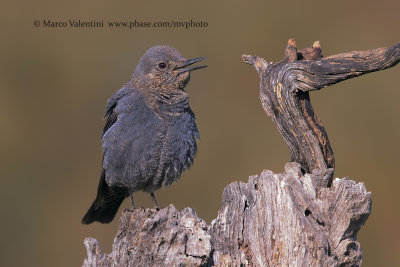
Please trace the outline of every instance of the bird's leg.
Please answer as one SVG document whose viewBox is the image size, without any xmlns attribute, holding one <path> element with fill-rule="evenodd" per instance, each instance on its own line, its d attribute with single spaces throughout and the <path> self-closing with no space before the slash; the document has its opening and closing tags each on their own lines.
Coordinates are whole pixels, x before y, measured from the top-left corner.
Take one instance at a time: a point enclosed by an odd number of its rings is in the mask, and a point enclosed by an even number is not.
<svg viewBox="0 0 400 267">
<path fill-rule="evenodd" d="M 154 192 L 151 192 L 150 195 L 151 195 L 154 207 L 156 210 L 160 210 L 160 207 L 155 197 Z"/>
<path fill-rule="evenodd" d="M 132 211 L 135 210 L 135 206 L 133 196 L 133 192 L 130 192 L 130 195 L 129 193 L 131 202 Z"/>
</svg>

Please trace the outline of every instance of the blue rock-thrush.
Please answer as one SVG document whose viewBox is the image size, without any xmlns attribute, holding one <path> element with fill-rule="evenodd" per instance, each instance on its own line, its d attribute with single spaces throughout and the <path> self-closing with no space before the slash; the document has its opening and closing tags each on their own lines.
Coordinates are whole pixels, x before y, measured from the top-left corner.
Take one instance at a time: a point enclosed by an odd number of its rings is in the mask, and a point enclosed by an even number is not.
<svg viewBox="0 0 400 267">
<path fill-rule="evenodd" d="M 108 223 L 112 221 L 120 205 L 125 198 L 129 195 L 134 209 L 133 193 L 141 190 L 150 193 L 155 207 L 159 207 L 153 192 L 164 186 L 168 186 L 179 179 L 184 170 L 189 168 L 197 151 L 196 141 L 199 137 L 194 114 L 189 105 L 188 95 L 184 90 L 190 79 L 190 72 L 207 66 L 191 66 L 195 63 L 206 58 L 185 59 L 176 49 L 166 46 L 156 46 L 149 49 L 141 58 L 130 81 L 110 98 L 107 103 L 105 116 L 107 118 L 102 137 L 103 158 L 101 175 L 96 198 L 86 214 L 82 220 L 82 224 L 89 224 L 95 221 L 103 223 Z"/>
</svg>

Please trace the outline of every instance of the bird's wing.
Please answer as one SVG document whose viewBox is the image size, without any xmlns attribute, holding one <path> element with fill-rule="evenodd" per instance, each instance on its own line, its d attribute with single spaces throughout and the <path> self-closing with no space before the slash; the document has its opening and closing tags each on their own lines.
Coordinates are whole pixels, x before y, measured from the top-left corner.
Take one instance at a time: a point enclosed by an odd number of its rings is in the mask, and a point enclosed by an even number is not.
<svg viewBox="0 0 400 267">
<path fill-rule="evenodd" d="M 147 105 L 144 94 L 140 91 L 135 89 L 131 89 L 131 93 L 126 94 L 119 99 L 111 114 L 115 113 L 118 118 L 110 128 L 103 134 L 102 141 L 102 146 L 104 154 L 103 161 L 103 167 L 105 171 L 106 183 L 111 186 L 118 186 L 142 189 L 155 174 L 159 165 L 160 152 L 165 136 L 165 122 Z M 112 107 L 110 102 L 110 108 Z"/>
<path fill-rule="evenodd" d="M 111 112 L 108 116 L 106 122 L 106 123 L 103 129 L 102 135 L 104 135 L 111 126 L 116 122 L 117 118 L 117 114 L 115 112 Z M 115 106 L 115 104 L 113 107 L 114 110 Z"/>
<path fill-rule="evenodd" d="M 103 129 L 102 136 L 106 133 L 109 128 L 116 122 L 117 118 L 117 113 L 115 110 L 116 107 L 119 99 L 132 92 L 132 89 L 125 87 L 116 92 L 112 97 L 111 96 L 107 102 L 106 109 L 106 111 L 104 117 L 106 117 L 106 123 Z"/>
</svg>

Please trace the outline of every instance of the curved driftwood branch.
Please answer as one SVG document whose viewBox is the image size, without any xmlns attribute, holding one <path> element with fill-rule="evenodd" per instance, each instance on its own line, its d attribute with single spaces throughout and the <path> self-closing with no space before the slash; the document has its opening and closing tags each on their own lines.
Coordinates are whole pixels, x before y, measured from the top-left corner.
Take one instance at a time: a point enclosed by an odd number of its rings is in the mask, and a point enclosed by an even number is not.
<svg viewBox="0 0 400 267">
<path fill-rule="evenodd" d="M 309 96 L 309 91 L 317 90 L 344 80 L 368 73 L 385 69 L 395 66 L 400 60 L 400 42 L 392 47 L 363 51 L 355 51 L 312 60 L 299 60 L 292 62 L 267 63 L 264 59 L 256 56 L 245 55 L 241 56 L 245 62 L 254 66 L 258 72 L 261 80 L 260 89 L 260 98 L 264 109 L 269 117 L 271 117 L 289 147 L 291 154 L 291 161 L 300 163 L 304 173 L 308 173 L 315 169 L 335 168 L 334 155 L 327 134 L 321 122 L 313 110 Z"/>
</svg>

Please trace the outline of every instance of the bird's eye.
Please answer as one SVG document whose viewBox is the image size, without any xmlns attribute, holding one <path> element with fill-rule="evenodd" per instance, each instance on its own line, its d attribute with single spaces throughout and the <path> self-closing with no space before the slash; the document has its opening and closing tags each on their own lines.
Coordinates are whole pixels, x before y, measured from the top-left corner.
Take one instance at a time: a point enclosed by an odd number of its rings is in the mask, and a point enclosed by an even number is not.
<svg viewBox="0 0 400 267">
<path fill-rule="evenodd" d="M 167 64 L 163 62 L 160 62 L 158 65 L 159 68 L 161 69 L 165 69 L 167 66 Z"/>
</svg>

